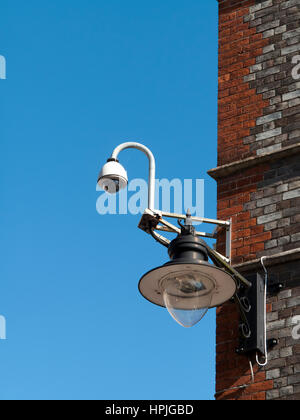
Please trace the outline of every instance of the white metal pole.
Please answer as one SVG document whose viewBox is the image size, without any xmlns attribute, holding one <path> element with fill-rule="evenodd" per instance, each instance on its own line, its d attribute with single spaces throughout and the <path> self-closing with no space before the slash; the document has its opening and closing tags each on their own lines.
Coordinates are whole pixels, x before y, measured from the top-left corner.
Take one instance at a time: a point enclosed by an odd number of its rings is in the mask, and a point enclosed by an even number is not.
<svg viewBox="0 0 300 420">
<path fill-rule="evenodd" d="M 142 144 L 135 142 L 128 142 L 122 144 L 115 148 L 112 154 L 111 158 L 117 159 L 120 152 L 126 149 L 137 149 L 145 153 L 149 160 L 149 170 L 148 191 L 148 208 L 151 210 L 155 210 L 154 203 L 155 205 L 155 175 L 156 167 L 154 155 L 152 153 L 147 147 Z"/>
</svg>

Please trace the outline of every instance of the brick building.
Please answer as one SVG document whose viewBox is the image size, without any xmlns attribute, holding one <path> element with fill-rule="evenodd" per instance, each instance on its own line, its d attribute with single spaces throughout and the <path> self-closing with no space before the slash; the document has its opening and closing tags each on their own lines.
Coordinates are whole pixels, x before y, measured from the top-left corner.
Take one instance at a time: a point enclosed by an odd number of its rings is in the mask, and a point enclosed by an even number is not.
<svg viewBox="0 0 300 420">
<path fill-rule="evenodd" d="M 300 335 L 296 325 L 300 323 L 300 5 L 300 0 L 219 0 L 219 116 L 218 167 L 208 172 L 218 182 L 218 218 L 223 219 L 232 219 L 233 225 L 232 252 L 232 263 L 245 276 L 262 271 L 261 256 L 267 256 L 266 265 L 269 273 L 268 314 L 268 337 L 279 339 L 278 345 L 269 352 L 269 364 L 264 368 L 258 366 L 252 357 L 255 375 L 253 383 L 248 356 L 237 356 L 239 315 L 234 303 L 228 303 L 217 310 L 217 322 L 216 400 L 300 400 Z M 224 252 L 224 239 L 221 235 L 218 240 L 218 251 Z M 275 285 L 283 284 L 283 288 L 278 294 Z"/>
</svg>

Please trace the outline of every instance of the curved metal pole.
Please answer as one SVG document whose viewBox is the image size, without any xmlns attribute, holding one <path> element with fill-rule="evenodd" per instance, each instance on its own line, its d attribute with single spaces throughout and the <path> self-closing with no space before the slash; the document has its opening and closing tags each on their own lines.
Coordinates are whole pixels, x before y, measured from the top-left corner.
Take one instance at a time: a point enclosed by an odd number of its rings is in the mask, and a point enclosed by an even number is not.
<svg viewBox="0 0 300 420">
<path fill-rule="evenodd" d="M 154 155 L 152 153 L 147 147 L 139 143 L 133 142 L 128 142 L 122 144 L 115 148 L 112 154 L 111 159 L 117 159 L 120 152 L 126 149 L 137 149 L 145 153 L 149 160 L 149 173 L 148 194 L 148 207 L 151 211 L 155 209 L 154 205 L 155 199 L 155 173 L 156 167 Z"/>
</svg>

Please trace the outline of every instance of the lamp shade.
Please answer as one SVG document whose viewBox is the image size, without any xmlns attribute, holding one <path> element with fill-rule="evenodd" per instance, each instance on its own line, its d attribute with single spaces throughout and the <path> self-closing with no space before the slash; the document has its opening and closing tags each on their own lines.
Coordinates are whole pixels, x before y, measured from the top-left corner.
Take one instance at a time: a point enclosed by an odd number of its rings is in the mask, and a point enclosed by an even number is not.
<svg viewBox="0 0 300 420">
<path fill-rule="evenodd" d="M 204 241 L 192 234 L 180 235 L 169 245 L 169 253 L 171 261 L 160 267 L 154 269 L 150 271 L 142 277 L 139 283 L 139 291 L 147 300 L 162 307 L 166 307 L 174 319 L 180 324 L 186 327 L 194 326 L 204 316 L 208 309 L 219 306 L 230 299 L 236 293 L 236 282 L 226 271 L 209 263 Z"/>
</svg>

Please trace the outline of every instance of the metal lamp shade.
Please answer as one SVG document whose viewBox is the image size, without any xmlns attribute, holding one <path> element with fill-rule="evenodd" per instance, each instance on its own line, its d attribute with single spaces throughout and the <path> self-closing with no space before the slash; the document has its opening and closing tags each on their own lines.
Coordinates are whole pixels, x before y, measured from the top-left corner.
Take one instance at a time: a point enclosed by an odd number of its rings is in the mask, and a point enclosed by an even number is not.
<svg viewBox="0 0 300 420">
<path fill-rule="evenodd" d="M 176 275 L 185 273 L 188 275 L 192 273 L 197 275 L 203 284 L 212 294 L 210 308 L 216 307 L 221 305 L 232 298 L 236 291 L 236 284 L 233 278 L 223 270 L 208 263 L 199 261 L 199 263 L 190 263 L 186 264 L 182 263 L 170 263 L 152 270 L 144 275 L 139 282 L 139 290 L 143 297 L 149 301 L 161 307 L 165 307 L 163 293 L 162 282 L 169 277 L 176 277 Z M 184 305 L 179 309 L 187 310 L 191 309 L 194 305 L 199 305 L 199 298 L 198 303 L 192 299 L 188 299 Z M 214 288 L 210 288 L 212 284 Z"/>
<path fill-rule="evenodd" d="M 143 276 L 139 283 L 139 291 L 147 300 L 159 306 L 166 307 L 165 301 L 166 287 L 170 287 L 167 292 L 176 303 L 176 309 L 185 311 L 217 307 L 227 301 L 235 294 L 237 286 L 233 277 L 224 270 L 213 265 L 208 262 L 208 256 L 205 242 L 187 230 L 186 232 L 179 235 L 169 246 L 168 252 L 171 259 L 168 263 L 149 272 Z"/>
</svg>

